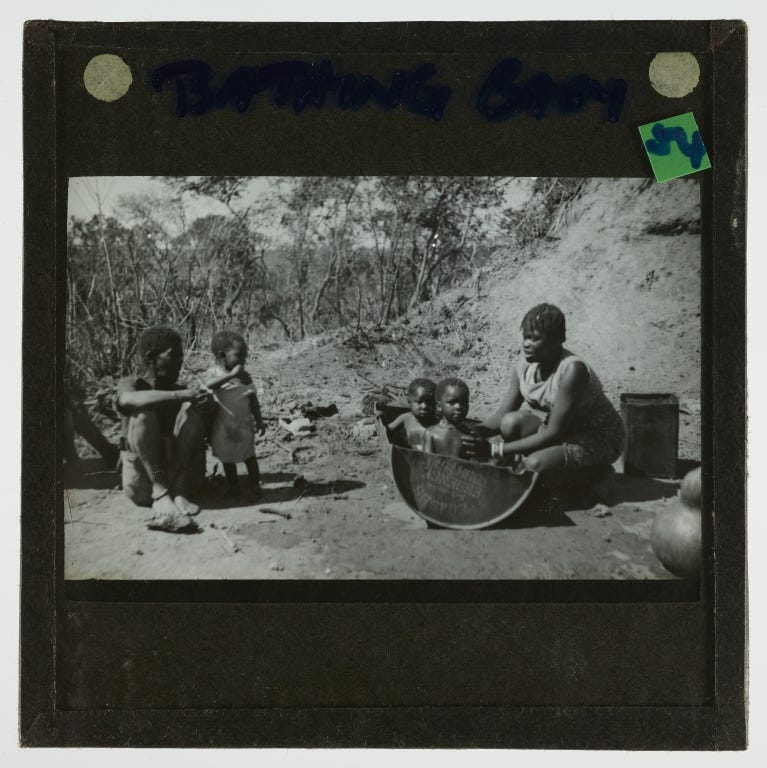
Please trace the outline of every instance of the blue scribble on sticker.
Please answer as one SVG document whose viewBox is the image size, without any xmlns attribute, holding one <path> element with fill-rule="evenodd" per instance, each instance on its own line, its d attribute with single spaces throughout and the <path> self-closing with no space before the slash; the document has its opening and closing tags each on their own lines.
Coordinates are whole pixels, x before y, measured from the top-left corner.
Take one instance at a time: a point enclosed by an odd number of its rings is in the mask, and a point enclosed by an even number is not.
<svg viewBox="0 0 767 768">
<path fill-rule="evenodd" d="M 711 168 L 711 162 L 692 111 L 684 114 L 658 120 L 639 126 L 639 132 L 657 181 L 662 182 Z"/>
<path fill-rule="evenodd" d="M 671 144 L 675 143 L 683 155 L 689 158 L 691 166 L 696 170 L 700 168 L 702 160 L 707 153 L 700 134 L 698 130 L 693 131 L 691 140 L 688 142 L 687 133 L 684 128 L 679 126 L 667 127 L 660 123 L 655 123 L 652 128 L 653 139 L 644 142 L 649 153 L 661 156 L 669 155 L 672 149 Z"/>
</svg>

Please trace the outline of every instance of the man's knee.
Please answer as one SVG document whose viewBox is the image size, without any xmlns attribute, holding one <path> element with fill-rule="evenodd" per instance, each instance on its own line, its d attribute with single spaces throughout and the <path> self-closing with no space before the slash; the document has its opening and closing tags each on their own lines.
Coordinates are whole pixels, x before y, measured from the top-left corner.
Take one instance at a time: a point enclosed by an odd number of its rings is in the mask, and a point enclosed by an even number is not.
<svg viewBox="0 0 767 768">
<path fill-rule="evenodd" d="M 155 436 L 159 442 L 160 435 L 159 424 L 156 414 L 150 411 L 140 411 L 131 415 L 128 419 L 126 433 L 125 435 L 128 448 L 134 452 L 142 446 L 153 443 Z"/>
<path fill-rule="evenodd" d="M 157 413 L 151 410 L 147 409 L 145 410 L 138 411 L 130 415 L 128 420 L 130 424 L 145 425 L 149 424 L 153 425 L 157 423 Z"/>
<path fill-rule="evenodd" d="M 131 414 L 128 419 L 128 434 L 139 433 L 144 434 L 144 433 L 157 431 L 158 426 L 158 422 L 156 413 L 150 410 L 143 410 Z"/>
</svg>

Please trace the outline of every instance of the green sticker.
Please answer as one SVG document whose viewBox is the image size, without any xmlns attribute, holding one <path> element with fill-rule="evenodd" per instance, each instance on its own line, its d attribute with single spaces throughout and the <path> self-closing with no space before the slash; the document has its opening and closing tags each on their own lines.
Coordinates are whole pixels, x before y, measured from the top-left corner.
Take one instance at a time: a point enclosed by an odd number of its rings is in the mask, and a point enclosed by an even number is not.
<svg viewBox="0 0 767 768">
<path fill-rule="evenodd" d="M 656 181 L 662 182 L 712 167 L 692 111 L 681 115 L 646 124 L 639 127 L 639 131 L 652 166 Z"/>
</svg>

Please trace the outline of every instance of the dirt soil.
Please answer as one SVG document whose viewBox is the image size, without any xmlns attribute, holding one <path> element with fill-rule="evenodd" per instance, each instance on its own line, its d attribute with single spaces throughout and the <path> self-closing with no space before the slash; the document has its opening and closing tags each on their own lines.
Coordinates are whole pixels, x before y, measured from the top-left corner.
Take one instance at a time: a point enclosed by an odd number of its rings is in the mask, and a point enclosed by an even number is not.
<svg viewBox="0 0 767 768">
<path fill-rule="evenodd" d="M 620 475 L 582 498 L 532 508 L 505 528 L 480 531 L 433 530 L 400 499 L 380 450 L 370 412 L 372 400 L 385 391 L 397 396 L 412 377 L 459 375 L 470 385 L 472 416 L 489 416 L 504 389 L 521 341 L 518 329 L 524 311 L 541 300 L 559 304 L 568 319 L 568 347 L 592 364 L 616 408 L 622 392 L 674 392 L 681 401 L 679 455 L 690 466 L 700 458 L 700 274 L 699 201 L 696 181 L 684 180 L 649 186 L 638 180 L 591 180 L 548 237 L 525 249 L 499 251 L 491 264 L 475 272 L 471 280 L 383 329 L 347 329 L 270 349 L 254 347 L 249 364 L 270 429 L 256 446 L 265 492 L 257 504 L 225 499 L 216 460 L 208 454 L 208 479 L 201 499 L 200 533 L 184 535 L 147 530 L 148 510 L 136 508 L 120 493 L 117 474 L 106 471 L 92 455 L 83 462 L 84 476 L 70 481 L 64 504 L 65 574 L 67 579 L 567 579 L 673 579 L 654 556 L 648 539 L 654 516 L 675 501 L 679 482 Z M 316 420 L 313 435 L 291 439 L 275 420 L 306 401 L 318 405 L 337 404 L 338 414 Z M 210 364 L 205 354 L 187 359 L 187 381 Z M 294 460 L 274 439 L 295 450 Z"/>
</svg>

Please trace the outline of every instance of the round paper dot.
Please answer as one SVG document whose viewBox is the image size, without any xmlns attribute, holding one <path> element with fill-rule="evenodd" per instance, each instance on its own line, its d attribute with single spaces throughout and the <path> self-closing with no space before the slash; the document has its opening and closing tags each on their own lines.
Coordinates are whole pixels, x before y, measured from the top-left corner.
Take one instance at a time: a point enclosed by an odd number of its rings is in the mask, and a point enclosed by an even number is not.
<svg viewBox="0 0 767 768">
<path fill-rule="evenodd" d="M 690 93 L 698 84 L 700 77 L 700 68 L 696 58 L 689 52 L 665 52 L 656 54 L 649 66 L 649 76 L 652 87 L 661 95 L 671 98 L 680 98 Z"/>
<path fill-rule="evenodd" d="M 130 68 L 121 57 L 111 54 L 100 54 L 92 58 L 86 66 L 83 76 L 84 87 L 95 98 L 109 103 L 123 97 L 132 83 L 132 76 Z"/>
</svg>

